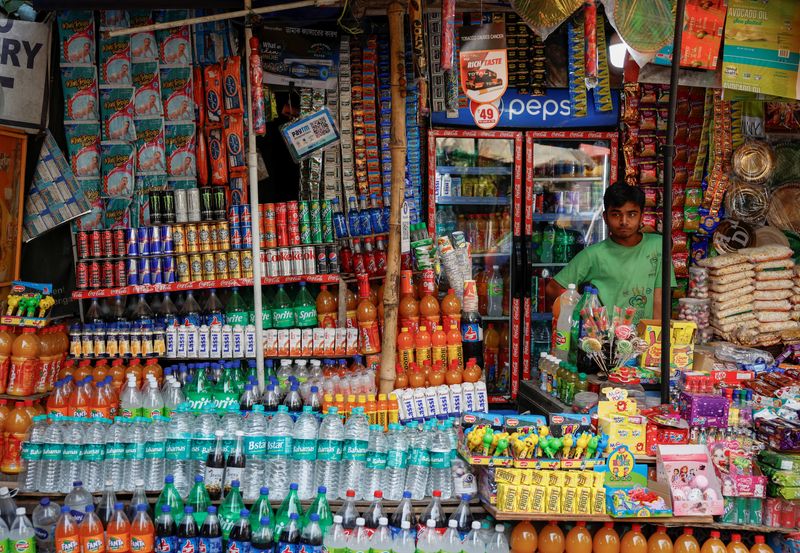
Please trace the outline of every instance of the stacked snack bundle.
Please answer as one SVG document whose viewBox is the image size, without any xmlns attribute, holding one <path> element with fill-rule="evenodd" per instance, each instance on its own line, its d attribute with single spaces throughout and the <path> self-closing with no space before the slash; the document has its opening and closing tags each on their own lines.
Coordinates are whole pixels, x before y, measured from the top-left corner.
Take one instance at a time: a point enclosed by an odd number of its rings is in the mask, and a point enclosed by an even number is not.
<svg viewBox="0 0 800 553">
<path fill-rule="evenodd" d="M 793 272 L 793 279 L 792 295 L 790 298 L 790 302 L 792 305 L 792 319 L 796 321 L 800 320 L 800 266 L 795 265 Z"/>
<path fill-rule="evenodd" d="M 699 264 L 709 270 L 709 294 L 711 298 L 711 325 L 717 335 L 731 341 L 740 330 L 755 328 L 758 324 L 754 312 L 755 272 L 744 255 L 737 253 L 732 253 L 702 260 Z"/>
</svg>

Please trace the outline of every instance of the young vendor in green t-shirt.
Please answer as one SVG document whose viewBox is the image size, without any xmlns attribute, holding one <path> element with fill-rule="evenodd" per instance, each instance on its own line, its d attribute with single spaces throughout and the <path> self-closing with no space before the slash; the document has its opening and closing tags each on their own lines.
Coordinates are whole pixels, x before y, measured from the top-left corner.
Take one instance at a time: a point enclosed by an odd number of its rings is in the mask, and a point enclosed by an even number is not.
<svg viewBox="0 0 800 553">
<path fill-rule="evenodd" d="M 549 301 L 555 300 L 571 282 L 577 285 L 590 284 L 597 288 L 601 303 L 611 310 L 615 305 L 624 308 L 631 306 L 638 309 L 634 321 L 653 318 L 653 313 L 660 317 L 661 305 L 661 275 L 662 265 L 661 236 L 657 234 L 644 234 L 640 231 L 645 199 L 643 191 L 638 187 L 617 183 L 608 187 L 604 195 L 604 220 L 609 230 L 609 238 L 588 247 L 576 255 L 569 264 L 548 283 L 546 293 Z M 676 286 L 673 271 L 671 286 Z"/>
</svg>

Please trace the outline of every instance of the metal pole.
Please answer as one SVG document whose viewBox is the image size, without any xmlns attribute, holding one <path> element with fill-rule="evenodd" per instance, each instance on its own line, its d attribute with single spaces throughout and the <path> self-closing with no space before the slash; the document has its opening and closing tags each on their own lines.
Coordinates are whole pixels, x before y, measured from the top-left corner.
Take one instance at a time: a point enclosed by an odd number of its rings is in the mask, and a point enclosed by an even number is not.
<svg viewBox="0 0 800 553">
<path fill-rule="evenodd" d="M 682 39 L 686 0 L 678 0 L 677 4 L 670 76 L 670 91 L 667 122 L 666 143 L 663 149 L 664 165 L 662 228 L 661 322 L 661 377 L 660 388 L 662 404 L 670 402 L 670 351 L 671 347 L 670 332 L 671 304 L 672 222 L 671 215 L 673 203 L 673 161 L 675 148 L 674 139 Z"/>
<path fill-rule="evenodd" d="M 250 196 L 252 227 L 252 243 L 251 247 L 253 268 L 253 306 L 255 317 L 255 329 L 257 376 L 260 390 L 264 391 L 265 387 L 262 309 L 262 277 L 261 270 L 259 194 L 257 172 L 257 158 L 256 139 L 253 127 L 253 113 L 252 92 L 253 86 L 261 86 L 261 83 L 251 83 L 251 73 L 249 69 L 250 41 L 252 34 L 252 22 L 248 17 L 245 27 L 245 57 L 244 62 L 247 66 L 246 75 L 248 113 L 248 183 Z M 246 11 L 249 13 L 252 0 L 244 0 Z"/>
</svg>

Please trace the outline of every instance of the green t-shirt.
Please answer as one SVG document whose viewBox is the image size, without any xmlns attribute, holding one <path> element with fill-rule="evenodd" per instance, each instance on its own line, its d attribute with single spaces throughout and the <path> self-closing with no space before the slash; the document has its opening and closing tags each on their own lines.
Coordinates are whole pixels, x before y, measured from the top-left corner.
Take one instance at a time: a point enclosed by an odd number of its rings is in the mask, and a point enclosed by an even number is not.
<svg viewBox="0 0 800 553">
<path fill-rule="evenodd" d="M 566 287 L 571 283 L 578 285 L 589 283 L 598 288 L 599 298 L 603 305 L 609 308 L 634 306 L 637 310 L 634 322 L 653 317 L 653 304 L 654 290 L 661 287 L 662 256 L 661 251 L 661 236 L 657 234 L 643 234 L 643 238 L 636 246 L 630 247 L 619 245 L 610 238 L 584 249 L 561 271 L 554 278 L 561 286 Z M 671 286 L 678 286 L 672 271 Z"/>
</svg>

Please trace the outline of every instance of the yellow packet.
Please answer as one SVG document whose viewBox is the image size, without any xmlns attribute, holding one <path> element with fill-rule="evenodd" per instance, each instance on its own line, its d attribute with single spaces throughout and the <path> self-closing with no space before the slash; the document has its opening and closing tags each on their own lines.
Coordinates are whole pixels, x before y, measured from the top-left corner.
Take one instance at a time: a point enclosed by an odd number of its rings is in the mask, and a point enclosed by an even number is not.
<svg viewBox="0 0 800 553">
<path fill-rule="evenodd" d="M 517 475 L 517 481 L 519 486 L 529 486 L 531 483 L 531 471 L 527 469 L 516 469 Z"/>
<path fill-rule="evenodd" d="M 538 470 L 527 470 L 528 474 L 527 476 L 529 481 L 529 485 L 546 485 L 545 476 L 545 472 Z"/>
<path fill-rule="evenodd" d="M 562 489 L 562 513 L 567 514 L 573 514 L 577 512 L 577 494 L 578 488 L 573 486 L 564 486 Z"/>
<path fill-rule="evenodd" d="M 560 486 L 547 486 L 546 512 L 550 514 L 557 514 L 561 513 L 562 495 L 562 487 Z"/>
<path fill-rule="evenodd" d="M 515 512 L 517 509 L 517 501 L 519 488 L 517 486 L 509 485 L 507 487 L 504 499 L 502 503 L 499 503 L 500 510 L 506 512 Z"/>
<path fill-rule="evenodd" d="M 532 486 L 520 486 L 518 491 L 517 508 L 517 512 L 530 512 L 532 499 Z"/>
<path fill-rule="evenodd" d="M 592 514 L 606 514 L 606 492 L 604 487 L 602 488 L 594 488 L 592 496 Z"/>
<path fill-rule="evenodd" d="M 545 513 L 546 509 L 545 500 L 546 502 L 547 488 L 542 485 L 531 486 L 531 499 L 529 512 L 534 513 Z"/>
<path fill-rule="evenodd" d="M 592 514 L 592 488 L 588 487 L 579 487 L 577 491 L 576 514 L 586 514 L 584 515 Z"/>
</svg>

